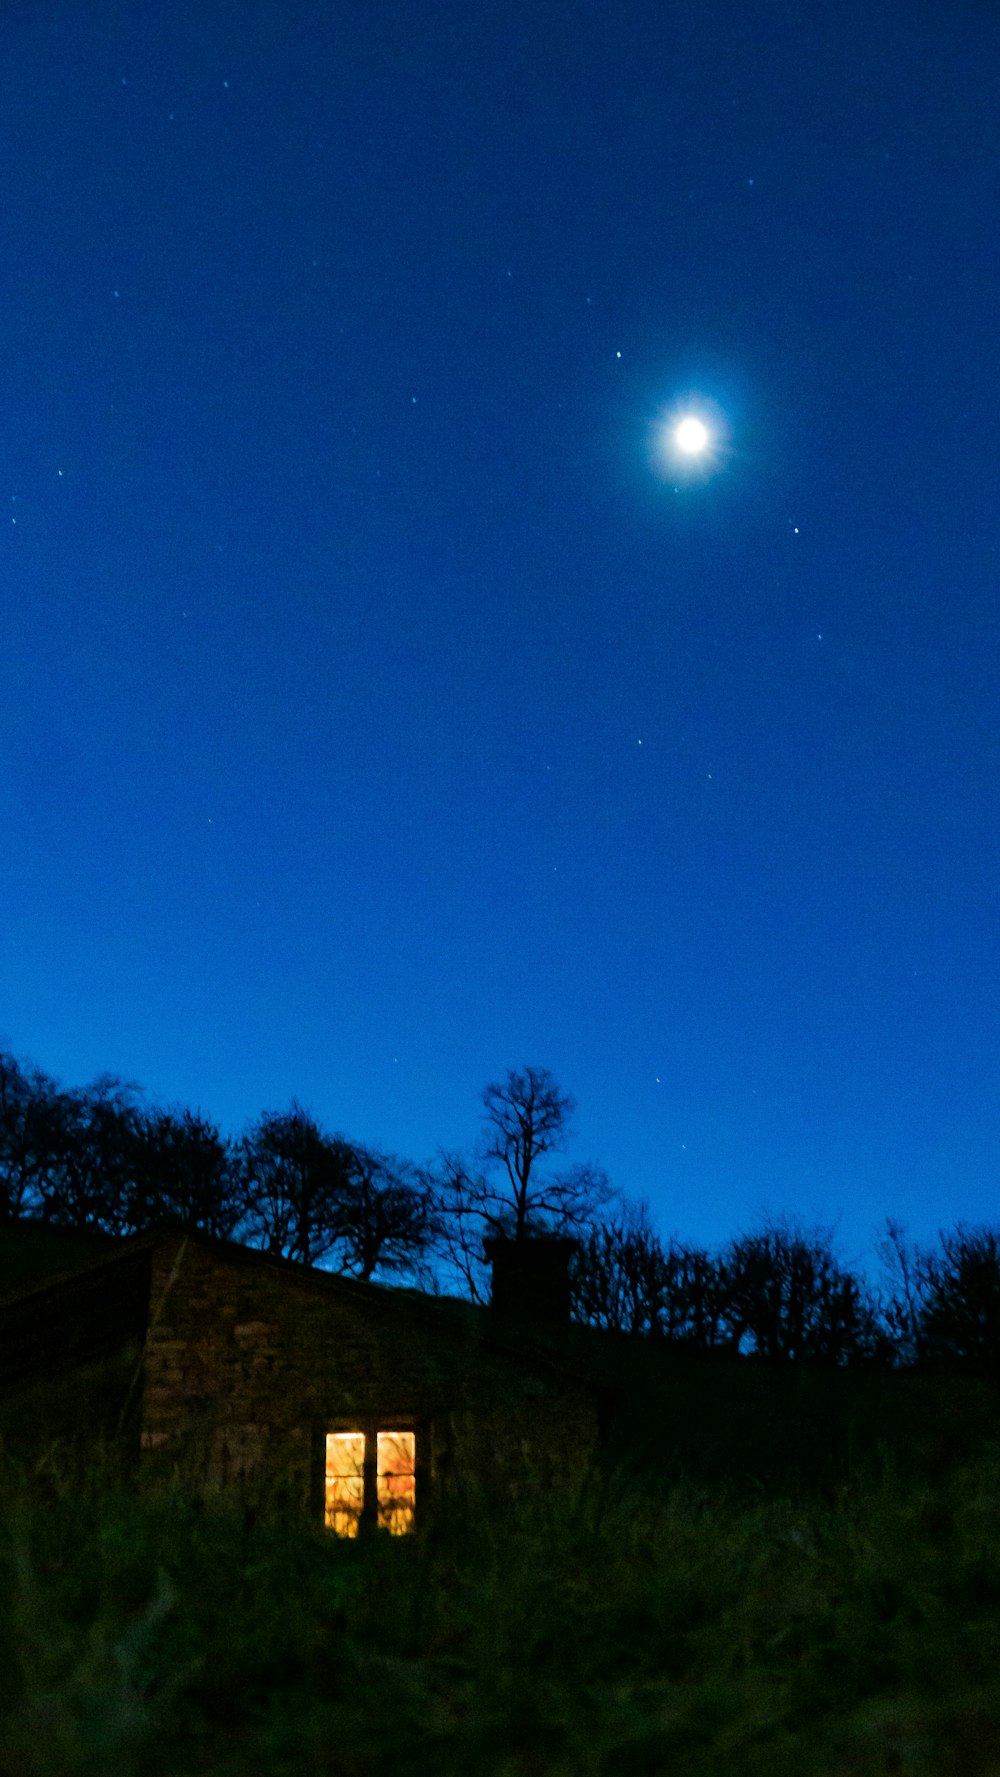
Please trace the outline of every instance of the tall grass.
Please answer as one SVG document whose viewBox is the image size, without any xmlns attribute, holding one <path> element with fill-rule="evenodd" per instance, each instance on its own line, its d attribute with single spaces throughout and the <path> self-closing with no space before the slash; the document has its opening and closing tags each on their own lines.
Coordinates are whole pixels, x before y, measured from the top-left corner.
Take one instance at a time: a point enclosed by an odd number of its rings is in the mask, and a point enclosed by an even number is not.
<svg viewBox="0 0 1000 1777">
<path fill-rule="evenodd" d="M 5 1474 L 0 1485 L 0 1770 L 4 1777 L 301 1777 L 305 1774 L 518 1777 L 758 1777 L 1000 1777 L 1000 1454 L 990 1448 L 951 1473 L 923 1480 L 890 1463 L 823 1499 L 748 1498 L 722 1486 L 648 1491 L 595 1473 L 575 1485 L 517 1501 L 469 1493 L 413 1543 L 378 1536 L 349 1545 L 305 1527 L 168 1494 L 144 1497 L 101 1470 L 75 1477 L 58 1460 Z"/>
</svg>

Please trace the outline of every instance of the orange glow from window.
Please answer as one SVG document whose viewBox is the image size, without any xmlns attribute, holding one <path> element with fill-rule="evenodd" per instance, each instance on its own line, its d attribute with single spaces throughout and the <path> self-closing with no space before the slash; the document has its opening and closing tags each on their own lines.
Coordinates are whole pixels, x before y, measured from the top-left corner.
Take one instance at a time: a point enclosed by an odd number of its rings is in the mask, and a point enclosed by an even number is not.
<svg viewBox="0 0 1000 1777">
<path fill-rule="evenodd" d="M 365 1504 L 365 1467 L 366 1443 L 370 1454 L 372 1433 L 358 1430 L 326 1434 L 325 1525 L 339 1535 L 352 1538 L 359 1535 Z M 411 1431 L 379 1431 L 374 1434 L 376 1513 L 378 1526 L 393 1535 L 406 1535 L 415 1529 L 415 1434 Z"/>
<path fill-rule="evenodd" d="M 365 1436 L 361 1431 L 327 1433 L 326 1442 L 325 1525 L 341 1536 L 354 1537 L 358 1535 L 364 1496 L 364 1458 Z"/>
<path fill-rule="evenodd" d="M 415 1433 L 406 1431 L 377 1432 L 377 1476 L 378 1524 L 394 1535 L 405 1535 L 413 1530 L 415 1522 Z"/>
</svg>

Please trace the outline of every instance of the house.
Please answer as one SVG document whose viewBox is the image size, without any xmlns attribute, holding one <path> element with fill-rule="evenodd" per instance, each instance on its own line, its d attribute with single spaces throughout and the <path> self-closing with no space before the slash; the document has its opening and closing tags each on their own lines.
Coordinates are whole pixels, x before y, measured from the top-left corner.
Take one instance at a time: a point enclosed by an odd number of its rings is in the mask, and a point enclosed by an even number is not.
<svg viewBox="0 0 1000 1777">
<path fill-rule="evenodd" d="M 136 1463 L 140 1474 L 212 1494 L 228 1492 L 307 1512 L 344 1536 L 376 1523 L 397 1535 L 417 1528 L 437 1498 L 457 1483 L 517 1490 L 586 1464 L 597 1438 L 597 1391 L 569 1359 L 559 1323 L 568 1318 L 567 1267 L 571 1241 L 490 1242 L 495 1291 L 491 1307 L 348 1279 L 198 1234 L 161 1231 L 116 1244 L 61 1275 L 30 1283 L 0 1302 L 0 1421 L 13 1441 L 71 1438 L 84 1460 L 89 1443 L 111 1441 Z"/>
</svg>

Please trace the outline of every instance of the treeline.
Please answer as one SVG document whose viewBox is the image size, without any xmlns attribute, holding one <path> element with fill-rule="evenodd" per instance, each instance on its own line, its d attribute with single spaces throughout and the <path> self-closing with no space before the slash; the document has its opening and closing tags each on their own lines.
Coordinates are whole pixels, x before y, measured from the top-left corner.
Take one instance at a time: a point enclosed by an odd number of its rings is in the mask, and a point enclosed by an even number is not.
<svg viewBox="0 0 1000 1777">
<path fill-rule="evenodd" d="M 458 1290 L 479 1302 L 489 1294 L 482 1240 L 491 1233 L 523 1238 L 540 1231 L 583 1231 L 612 1195 L 602 1172 L 586 1165 L 546 1171 L 540 1163 L 565 1144 L 572 1105 L 544 1069 L 515 1070 L 483 1091 L 483 1139 L 468 1157 L 444 1152 L 433 1165 L 421 1166 L 326 1130 L 297 1101 L 284 1111 L 266 1111 L 234 1139 L 198 1111 L 147 1106 L 138 1087 L 106 1074 L 83 1088 L 66 1087 L 36 1066 L 0 1051 L 0 1226 L 23 1218 L 120 1237 L 165 1225 L 235 1240 L 279 1256 L 366 1280 L 390 1276 Z"/>
<path fill-rule="evenodd" d="M 420 1266 L 429 1251 L 431 1204 L 428 1184 L 409 1163 L 323 1130 L 314 1117 L 294 1101 L 287 1111 L 264 1113 L 236 1138 L 225 1137 L 215 1123 L 198 1111 L 147 1106 L 138 1088 L 110 1075 L 81 1088 L 65 1087 L 37 1067 L 0 1052 L 0 1226 L 24 1218 L 121 1237 L 164 1225 L 236 1240 L 306 1264 L 320 1264 L 363 1279 Z"/>
<path fill-rule="evenodd" d="M 877 1248 L 881 1276 L 876 1284 L 839 1261 L 828 1229 L 807 1229 L 791 1220 L 774 1220 L 735 1238 L 717 1252 L 658 1237 L 642 1212 L 588 1229 L 575 1271 L 574 1316 L 584 1324 L 665 1341 L 695 1354 L 738 1353 L 768 1360 L 818 1365 L 904 1367 L 957 1366 L 983 1373 L 1000 1373 L 1000 1229 L 961 1226 L 941 1233 L 933 1249 L 911 1244 L 899 1224 L 889 1221 Z"/>
<path fill-rule="evenodd" d="M 481 1137 L 467 1155 L 446 1152 L 424 1167 L 328 1131 L 301 1105 L 264 1113 L 233 1138 L 198 1111 L 148 1106 L 138 1088 L 108 1074 L 83 1087 L 66 1087 L 36 1066 L 0 1050 L 0 1227 L 25 1219 L 119 1237 L 166 1225 L 235 1240 L 270 1253 L 362 1279 L 391 1278 L 457 1291 L 475 1302 L 489 1298 L 483 1239 L 494 1234 L 522 1240 L 542 1232 L 574 1235 L 579 1243 L 571 1274 L 573 1316 L 579 1324 L 700 1354 L 729 1353 L 785 1363 L 897 1366 L 955 1364 L 978 1370 L 1000 1371 L 1000 1229 L 960 1227 L 942 1234 L 932 1250 L 912 1245 L 899 1225 L 888 1222 L 879 1249 L 881 1277 L 877 1285 L 840 1262 L 829 1231 L 773 1220 L 712 1251 L 658 1235 L 645 1208 L 621 1198 L 598 1166 L 553 1164 L 568 1142 L 574 1105 L 544 1068 L 515 1069 L 483 1090 Z"/>
</svg>

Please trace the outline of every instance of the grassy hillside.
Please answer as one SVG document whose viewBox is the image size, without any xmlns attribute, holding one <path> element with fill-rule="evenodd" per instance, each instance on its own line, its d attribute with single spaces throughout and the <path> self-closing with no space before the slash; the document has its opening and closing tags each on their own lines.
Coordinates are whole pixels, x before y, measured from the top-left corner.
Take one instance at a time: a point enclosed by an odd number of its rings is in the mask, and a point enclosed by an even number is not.
<svg viewBox="0 0 1000 1777">
<path fill-rule="evenodd" d="M 402 1771 L 421 1777 L 843 1777 L 996 1777 L 1000 1770 L 1000 1700 L 995 1671 L 1000 1629 L 1000 1451 L 989 1446 L 945 1469 L 887 1457 L 830 1494 L 799 1498 L 713 1486 L 639 1484 L 596 1472 L 524 1502 L 469 1495 L 417 1542 L 342 1543 L 307 1528 L 209 1508 L 178 1496 L 142 1497 L 95 1471 L 80 1476 L 53 1454 L 29 1477 L 9 1470 L 0 1485 L 0 1770 L 4 1777 L 320 1777 L 370 1777 Z"/>
<path fill-rule="evenodd" d="M 1000 1449 L 996 1386 L 973 1378 L 810 1371 L 673 1357 L 640 1345 L 598 1347 L 605 1435 L 602 1463 L 517 1501 L 479 1489 L 451 1499 L 418 1540 L 342 1543 L 305 1524 L 269 1518 L 251 1496 L 228 1508 L 128 1483 L 112 1462 L 53 1441 L 70 1391 L 92 1430 L 129 1391 L 139 1349 L 10 1398 L 1 1420 L 8 1454 L 0 1470 L 0 1777 L 440 1777 L 990 1777 L 1000 1777 Z"/>
</svg>

